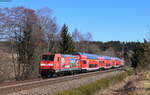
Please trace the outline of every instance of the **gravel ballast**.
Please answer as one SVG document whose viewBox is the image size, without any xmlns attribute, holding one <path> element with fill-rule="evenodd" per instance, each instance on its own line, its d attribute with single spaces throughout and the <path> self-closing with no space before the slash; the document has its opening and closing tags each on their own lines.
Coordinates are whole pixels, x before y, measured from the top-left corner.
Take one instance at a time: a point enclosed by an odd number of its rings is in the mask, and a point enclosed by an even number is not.
<svg viewBox="0 0 150 95">
<path fill-rule="evenodd" d="M 122 71 L 115 71 L 113 72 L 105 73 L 94 76 L 89 77 L 87 78 L 88 77 L 85 78 L 73 80 L 68 81 L 54 84 L 52 85 L 48 85 L 36 88 L 33 88 L 28 90 L 24 90 L 22 91 L 9 94 L 7 95 L 47 95 L 51 93 L 55 93 L 54 92 L 66 90 L 72 88 L 77 88 L 79 87 L 90 83 L 103 78 L 109 76 L 113 76 L 120 73 Z"/>
</svg>

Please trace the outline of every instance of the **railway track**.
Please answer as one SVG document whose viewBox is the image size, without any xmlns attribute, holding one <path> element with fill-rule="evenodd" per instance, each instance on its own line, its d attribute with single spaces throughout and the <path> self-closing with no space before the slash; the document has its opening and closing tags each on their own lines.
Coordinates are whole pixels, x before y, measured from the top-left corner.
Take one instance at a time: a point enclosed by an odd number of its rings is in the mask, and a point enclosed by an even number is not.
<svg viewBox="0 0 150 95">
<path fill-rule="evenodd" d="M 15 82 L 9 83 L 4 85 L 0 85 L 0 95 L 5 95 L 10 93 L 17 92 L 24 90 L 26 90 L 34 88 L 41 87 L 47 85 L 51 85 L 62 82 L 73 80 L 80 79 L 92 76 L 97 76 L 95 75 L 106 73 L 116 71 L 121 70 L 123 69 L 119 69 L 119 68 L 117 69 L 113 69 L 102 71 L 93 72 L 85 73 L 74 75 L 60 77 L 45 79 L 35 79 L 31 80 L 21 81 L 19 83 Z"/>
</svg>

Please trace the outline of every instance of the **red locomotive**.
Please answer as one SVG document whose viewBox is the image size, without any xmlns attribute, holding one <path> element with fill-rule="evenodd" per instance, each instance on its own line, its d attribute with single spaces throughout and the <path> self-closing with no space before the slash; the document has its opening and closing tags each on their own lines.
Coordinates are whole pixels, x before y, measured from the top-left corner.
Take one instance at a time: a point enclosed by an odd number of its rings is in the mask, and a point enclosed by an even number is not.
<svg viewBox="0 0 150 95">
<path fill-rule="evenodd" d="M 40 67 L 40 73 L 42 77 L 46 77 L 53 76 L 55 74 L 60 75 L 76 73 L 86 72 L 90 71 L 94 71 L 103 69 L 107 69 L 119 67 L 123 65 L 123 60 L 120 59 L 115 57 L 115 58 L 107 56 L 101 56 L 93 54 L 83 53 L 76 53 L 71 55 L 65 54 L 53 54 L 47 53 L 49 54 L 44 54 L 41 56 Z"/>
</svg>

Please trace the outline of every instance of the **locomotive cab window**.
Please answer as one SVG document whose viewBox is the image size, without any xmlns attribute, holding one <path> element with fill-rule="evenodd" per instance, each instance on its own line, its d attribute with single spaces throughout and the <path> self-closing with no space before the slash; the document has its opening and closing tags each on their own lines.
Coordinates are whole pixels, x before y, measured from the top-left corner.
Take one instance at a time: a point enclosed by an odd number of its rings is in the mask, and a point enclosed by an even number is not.
<svg viewBox="0 0 150 95">
<path fill-rule="evenodd" d="M 49 61 L 54 61 L 54 55 L 43 55 L 42 58 L 42 60 Z"/>
</svg>

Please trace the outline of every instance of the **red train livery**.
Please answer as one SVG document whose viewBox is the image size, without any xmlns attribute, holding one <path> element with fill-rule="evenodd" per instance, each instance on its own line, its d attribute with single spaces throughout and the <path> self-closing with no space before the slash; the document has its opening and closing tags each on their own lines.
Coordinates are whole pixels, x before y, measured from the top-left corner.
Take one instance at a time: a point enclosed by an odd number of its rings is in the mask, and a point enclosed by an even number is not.
<svg viewBox="0 0 150 95">
<path fill-rule="evenodd" d="M 62 75 L 67 74 L 78 73 L 92 71 L 104 69 L 107 69 L 114 68 L 122 66 L 124 62 L 120 59 L 115 57 L 104 56 L 94 55 L 96 54 L 80 53 L 76 53 L 71 55 L 65 54 L 53 54 L 47 53 L 49 54 L 44 54 L 41 56 L 40 67 L 40 73 L 42 77 L 47 77 L 55 75 L 53 74 Z"/>
</svg>

